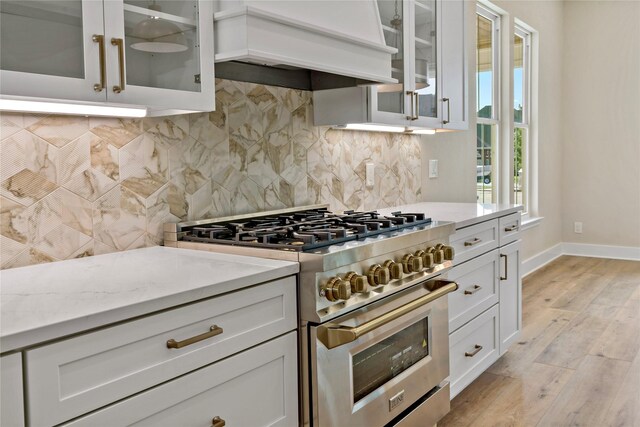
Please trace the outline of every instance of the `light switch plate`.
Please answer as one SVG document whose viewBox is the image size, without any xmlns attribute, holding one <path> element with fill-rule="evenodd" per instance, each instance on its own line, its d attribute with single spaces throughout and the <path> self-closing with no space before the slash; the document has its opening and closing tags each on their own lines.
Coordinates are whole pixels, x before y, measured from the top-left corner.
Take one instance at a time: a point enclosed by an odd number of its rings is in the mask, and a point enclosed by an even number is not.
<svg viewBox="0 0 640 427">
<path fill-rule="evenodd" d="M 366 185 L 369 189 L 374 187 L 375 179 L 375 167 L 374 163 L 366 163 Z"/>
<path fill-rule="evenodd" d="M 429 178 L 437 178 L 438 176 L 438 160 L 434 159 L 430 160 L 429 161 Z"/>
</svg>

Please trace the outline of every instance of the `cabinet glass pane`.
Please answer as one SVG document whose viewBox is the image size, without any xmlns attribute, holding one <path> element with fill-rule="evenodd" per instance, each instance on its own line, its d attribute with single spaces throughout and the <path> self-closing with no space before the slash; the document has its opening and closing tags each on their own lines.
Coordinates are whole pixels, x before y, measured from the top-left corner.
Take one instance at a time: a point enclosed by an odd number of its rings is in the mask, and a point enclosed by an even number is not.
<svg viewBox="0 0 640 427">
<path fill-rule="evenodd" d="M 435 0 L 417 0 L 414 2 L 415 14 L 415 32 L 414 36 L 415 48 L 415 85 L 418 96 L 418 115 L 422 117 L 437 117 L 437 83 L 436 67 L 437 63 L 436 48 L 436 4 Z"/>
<path fill-rule="evenodd" d="M 387 112 L 398 113 L 404 113 L 404 44 L 403 35 L 405 18 L 403 15 L 403 4 L 402 0 L 377 0 L 384 35 L 387 46 L 397 48 L 398 52 L 392 56 L 392 77 L 398 80 L 397 84 L 377 85 L 378 101 L 378 110 Z"/>
<path fill-rule="evenodd" d="M 1 0 L 0 5 L 0 66 L 2 70 L 84 79 L 83 23 L 82 18 L 82 0 L 66 1 L 18 1 Z"/>
<path fill-rule="evenodd" d="M 124 5 L 125 35 L 126 81 L 128 85 L 180 90 L 185 91 L 200 91 L 199 77 L 200 69 L 200 58 L 198 34 L 198 1 L 190 1 L 147 1 L 125 0 Z"/>
</svg>

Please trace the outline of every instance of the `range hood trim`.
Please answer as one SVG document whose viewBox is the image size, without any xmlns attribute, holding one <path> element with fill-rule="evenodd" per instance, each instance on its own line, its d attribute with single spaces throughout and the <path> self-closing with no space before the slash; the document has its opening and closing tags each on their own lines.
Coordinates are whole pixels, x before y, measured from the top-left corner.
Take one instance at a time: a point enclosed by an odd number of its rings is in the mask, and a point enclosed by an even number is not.
<svg viewBox="0 0 640 427">
<path fill-rule="evenodd" d="M 257 8 L 254 6 L 244 6 L 241 8 L 233 10 L 221 11 L 214 14 L 214 22 L 245 15 L 268 19 L 268 20 L 285 25 L 295 27 L 307 31 L 311 30 L 316 33 L 325 36 L 375 49 L 384 52 L 391 54 L 397 53 L 398 49 L 346 34 L 331 30 L 331 31 L 319 26 L 291 18 L 280 15 Z"/>
<path fill-rule="evenodd" d="M 391 55 L 398 50 L 385 45 L 331 30 L 293 18 L 284 16 L 253 6 L 245 6 L 221 11 L 214 13 L 215 49 L 215 63 L 238 61 L 251 64 L 264 65 L 277 69 L 291 67 L 303 70 L 315 71 L 358 79 L 363 84 L 397 83 L 391 72 Z"/>
</svg>

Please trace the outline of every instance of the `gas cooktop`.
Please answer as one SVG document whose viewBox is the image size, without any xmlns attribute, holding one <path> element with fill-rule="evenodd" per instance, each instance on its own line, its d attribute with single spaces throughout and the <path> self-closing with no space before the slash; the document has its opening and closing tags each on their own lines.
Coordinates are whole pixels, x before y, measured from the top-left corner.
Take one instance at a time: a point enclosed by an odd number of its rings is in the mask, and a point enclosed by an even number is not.
<svg viewBox="0 0 640 427">
<path fill-rule="evenodd" d="M 389 215 L 382 215 L 375 211 L 346 211 L 342 213 L 332 213 L 325 207 L 311 207 L 298 210 L 285 211 L 275 214 L 222 218 L 214 220 L 204 220 L 180 224 L 180 240 L 193 242 L 225 244 L 240 246 L 260 247 L 304 252 L 349 241 L 364 239 L 384 233 L 430 224 L 433 221 L 422 213 L 412 213 L 394 212 Z"/>
</svg>

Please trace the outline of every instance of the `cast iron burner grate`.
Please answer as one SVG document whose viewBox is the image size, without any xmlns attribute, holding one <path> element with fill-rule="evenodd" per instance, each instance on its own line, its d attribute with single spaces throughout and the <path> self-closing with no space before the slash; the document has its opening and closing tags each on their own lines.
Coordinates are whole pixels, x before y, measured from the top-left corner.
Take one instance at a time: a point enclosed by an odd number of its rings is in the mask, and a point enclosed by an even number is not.
<svg viewBox="0 0 640 427">
<path fill-rule="evenodd" d="M 395 212 L 390 216 L 384 216 L 374 211 L 363 212 L 347 211 L 341 214 L 335 214 L 324 208 L 319 208 L 278 215 L 258 216 L 241 221 L 232 221 L 217 223 L 213 219 L 210 224 L 201 224 L 183 229 L 182 240 L 198 242 L 273 248 L 297 251 L 307 251 L 331 245 L 364 238 L 409 227 L 425 225 L 431 223 L 431 218 L 426 218 L 424 214 Z"/>
</svg>

